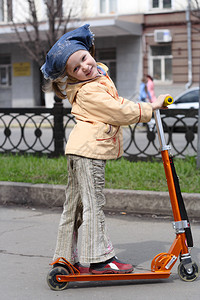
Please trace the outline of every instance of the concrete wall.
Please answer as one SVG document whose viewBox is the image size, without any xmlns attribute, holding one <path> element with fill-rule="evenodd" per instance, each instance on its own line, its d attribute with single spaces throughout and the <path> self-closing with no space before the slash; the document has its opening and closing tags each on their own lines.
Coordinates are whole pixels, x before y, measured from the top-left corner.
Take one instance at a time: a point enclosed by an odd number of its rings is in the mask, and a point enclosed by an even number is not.
<svg viewBox="0 0 200 300">
<path fill-rule="evenodd" d="M 12 89 L 10 88 L 0 88 L 0 107 L 3 108 L 8 107 L 12 107 Z"/>
<path fill-rule="evenodd" d="M 36 105 L 40 105 L 40 74 L 39 67 L 30 60 L 26 53 L 24 49 L 15 44 L 3 44 L 0 48 L 0 54 L 7 54 L 11 56 L 12 76 L 12 83 L 11 87 L 5 88 L 0 88 L 0 107 L 32 107 Z M 14 76 L 13 69 L 13 63 L 29 62 L 31 67 L 31 71 L 30 76 Z"/>
<path fill-rule="evenodd" d="M 141 43 L 141 38 L 132 36 L 126 36 L 117 38 L 117 85 L 119 94 L 125 98 L 132 100 L 137 98 L 139 91 L 139 86 L 142 75 L 141 74 L 142 66 Z"/>
<path fill-rule="evenodd" d="M 15 63 L 26 62 L 30 62 L 31 66 L 31 72 L 30 76 L 12 76 L 12 106 L 15 107 L 30 107 L 34 106 L 34 101 L 33 86 L 32 82 L 33 80 L 32 75 L 33 77 L 33 66 L 31 60 L 27 56 L 24 50 L 16 45 L 15 47 L 15 51 L 12 51 L 12 64 Z"/>
<path fill-rule="evenodd" d="M 116 48 L 117 58 L 116 56 L 117 70 L 117 87 L 119 95 L 125 98 L 132 100 L 136 98 L 138 94 L 139 89 L 139 85 L 141 78 L 142 61 L 141 50 L 141 38 L 133 36 L 123 36 L 121 37 L 97 38 L 96 37 L 95 44 L 96 49 L 112 48 Z"/>
</svg>

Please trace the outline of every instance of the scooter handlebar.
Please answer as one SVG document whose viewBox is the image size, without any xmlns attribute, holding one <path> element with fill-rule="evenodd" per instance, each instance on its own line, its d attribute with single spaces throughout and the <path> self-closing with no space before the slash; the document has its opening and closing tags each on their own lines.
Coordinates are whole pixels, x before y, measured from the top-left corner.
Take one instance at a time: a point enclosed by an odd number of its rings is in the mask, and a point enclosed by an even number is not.
<svg viewBox="0 0 200 300">
<path fill-rule="evenodd" d="M 154 115 L 157 129 L 159 142 L 160 144 L 161 151 L 164 150 L 169 150 L 169 147 L 170 146 L 166 145 L 164 133 L 162 122 L 159 109 L 157 109 L 156 111 L 155 109 Z M 164 99 L 163 106 L 167 106 L 173 103 L 174 100 L 173 99 L 171 96 L 168 96 Z"/>
<path fill-rule="evenodd" d="M 174 101 L 172 97 L 171 96 L 167 96 L 164 101 L 163 106 L 167 106 L 173 103 Z"/>
</svg>

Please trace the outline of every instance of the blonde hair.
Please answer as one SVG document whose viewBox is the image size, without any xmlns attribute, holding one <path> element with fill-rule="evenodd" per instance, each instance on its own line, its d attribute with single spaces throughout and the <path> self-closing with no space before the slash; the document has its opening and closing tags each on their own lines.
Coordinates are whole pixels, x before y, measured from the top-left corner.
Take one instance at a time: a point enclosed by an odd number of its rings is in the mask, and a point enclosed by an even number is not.
<svg viewBox="0 0 200 300">
<path fill-rule="evenodd" d="M 76 82 L 76 79 L 71 77 L 67 74 L 67 70 L 65 68 L 65 71 L 62 76 L 54 80 L 50 80 L 46 83 L 45 84 L 42 88 L 43 92 L 51 92 L 53 91 L 56 95 L 57 96 L 61 99 L 66 99 L 67 97 L 66 93 L 67 83 L 67 79 L 71 79 L 69 80 L 72 81 Z M 90 54 L 94 57 L 95 53 L 95 47 L 93 44 L 90 50 L 89 49 Z"/>
<path fill-rule="evenodd" d="M 48 80 L 42 87 L 43 92 L 51 92 L 53 91 L 59 98 L 64 99 L 66 98 L 66 94 L 67 78 L 66 79 L 67 73 L 65 69 L 64 75 L 63 73 L 62 77 L 58 77 L 57 79 L 53 80 Z"/>
</svg>

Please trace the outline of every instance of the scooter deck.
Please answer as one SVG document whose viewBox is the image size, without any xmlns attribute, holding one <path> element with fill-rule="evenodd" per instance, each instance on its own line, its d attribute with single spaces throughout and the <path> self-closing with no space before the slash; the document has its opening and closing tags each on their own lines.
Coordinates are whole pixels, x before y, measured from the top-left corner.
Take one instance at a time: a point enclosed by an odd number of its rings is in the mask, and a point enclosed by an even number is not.
<svg viewBox="0 0 200 300">
<path fill-rule="evenodd" d="M 119 280 L 134 280 L 153 279 L 162 279 L 167 278 L 170 276 L 171 272 L 167 270 L 168 271 L 145 272 L 147 273 L 138 273 L 118 274 L 90 274 L 70 275 L 56 275 L 56 280 L 59 282 L 68 282 L 87 281 L 100 281 Z"/>
</svg>

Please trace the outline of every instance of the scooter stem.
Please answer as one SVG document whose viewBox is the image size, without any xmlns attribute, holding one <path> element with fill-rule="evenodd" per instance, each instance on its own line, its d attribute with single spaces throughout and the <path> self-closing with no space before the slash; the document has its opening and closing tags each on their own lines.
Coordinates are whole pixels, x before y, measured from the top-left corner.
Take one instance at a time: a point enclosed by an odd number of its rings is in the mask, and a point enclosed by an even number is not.
<svg viewBox="0 0 200 300">
<path fill-rule="evenodd" d="M 157 110 L 155 110 L 154 114 L 157 130 L 160 146 L 160 150 L 162 151 L 166 150 L 170 150 L 171 148 L 170 146 L 166 145 L 165 138 L 164 134 L 163 127 L 160 114 L 160 112 L 157 108 Z M 173 98 L 171 96 L 167 96 L 164 101 L 163 106 L 167 106 L 173 103 Z"/>
<path fill-rule="evenodd" d="M 168 152 L 171 148 L 170 146 L 166 145 L 163 127 L 160 115 L 160 112 L 161 111 L 157 110 L 154 112 L 155 116 L 155 120 L 159 139 L 161 151 L 162 159 L 164 167 L 170 198 L 175 224 L 180 224 L 182 220 L 178 201 L 177 196 L 174 180 L 170 163 L 169 153 Z M 180 232 L 176 234 L 176 238 L 173 244 L 168 253 L 173 254 L 177 257 L 179 253 L 186 254 L 188 254 L 188 248 L 186 244 L 185 243 L 185 232 L 183 227 L 183 231 L 178 231 Z"/>
<path fill-rule="evenodd" d="M 155 109 L 154 114 L 156 125 L 158 136 L 159 141 L 160 145 L 160 150 L 162 151 L 166 150 L 170 150 L 171 148 L 170 146 L 166 144 L 163 128 L 162 122 L 161 120 L 160 111 Z"/>
<path fill-rule="evenodd" d="M 172 172 L 170 164 L 168 150 L 172 149 L 171 148 L 170 146 L 166 144 L 163 127 L 159 110 L 155 110 L 154 114 L 157 130 L 160 146 L 161 153 L 165 172 L 166 177 L 167 181 L 170 198 L 171 202 L 174 219 L 175 223 L 177 221 L 181 221 L 181 217 L 177 199 L 175 186 L 174 183 Z"/>
</svg>

